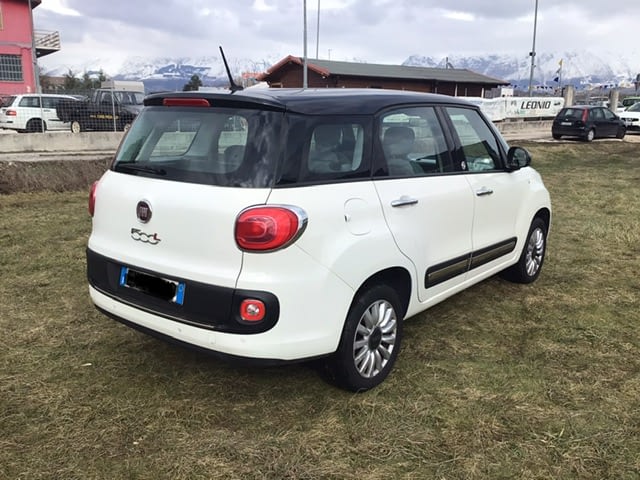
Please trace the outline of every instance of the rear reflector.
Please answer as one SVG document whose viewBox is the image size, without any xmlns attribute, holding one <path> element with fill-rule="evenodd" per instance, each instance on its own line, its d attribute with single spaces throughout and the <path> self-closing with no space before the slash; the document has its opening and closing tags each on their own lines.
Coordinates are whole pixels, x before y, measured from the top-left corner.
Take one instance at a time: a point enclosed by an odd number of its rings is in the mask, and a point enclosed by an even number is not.
<svg viewBox="0 0 640 480">
<path fill-rule="evenodd" d="M 262 301 L 255 299 L 246 299 L 242 301 L 240 308 L 240 315 L 242 320 L 246 322 L 259 322 L 263 320 L 266 314 L 266 309 L 265 305 Z"/>
<path fill-rule="evenodd" d="M 186 98 L 163 98 L 163 106 L 178 106 L 201 107 L 209 107 L 210 105 L 207 99 L 201 98 L 193 98 L 190 97 Z"/>
</svg>

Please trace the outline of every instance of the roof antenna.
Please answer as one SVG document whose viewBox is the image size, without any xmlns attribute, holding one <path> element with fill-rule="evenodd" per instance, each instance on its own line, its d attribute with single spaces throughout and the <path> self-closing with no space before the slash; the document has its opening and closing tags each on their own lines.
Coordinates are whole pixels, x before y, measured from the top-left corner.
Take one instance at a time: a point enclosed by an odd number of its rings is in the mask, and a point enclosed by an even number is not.
<svg viewBox="0 0 640 480">
<path fill-rule="evenodd" d="M 229 84 L 230 84 L 229 88 L 232 94 L 233 93 L 237 91 L 243 90 L 243 87 L 235 83 L 231 74 L 230 69 L 223 51 L 222 46 L 219 46 L 220 51 L 225 68 L 229 79 Z"/>
</svg>

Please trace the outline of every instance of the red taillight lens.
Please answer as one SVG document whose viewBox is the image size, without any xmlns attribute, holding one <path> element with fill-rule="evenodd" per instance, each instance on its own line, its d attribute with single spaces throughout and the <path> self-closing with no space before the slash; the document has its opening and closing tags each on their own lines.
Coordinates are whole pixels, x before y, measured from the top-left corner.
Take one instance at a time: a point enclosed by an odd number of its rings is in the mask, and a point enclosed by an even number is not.
<svg viewBox="0 0 640 480">
<path fill-rule="evenodd" d="M 582 122 L 586 123 L 588 119 L 589 114 L 589 110 L 588 109 L 584 109 L 582 115 L 582 119 L 581 117 Z"/>
<path fill-rule="evenodd" d="M 259 207 L 252 207 L 241 212 L 236 220 L 235 231 L 236 244 L 243 250 L 264 252 L 271 251 L 286 247 L 300 236 L 306 226 L 307 220 L 306 213 L 297 207 L 285 206 L 263 206 Z"/>
<path fill-rule="evenodd" d="M 98 183 L 97 181 L 92 184 L 90 190 L 88 204 L 88 209 L 89 215 L 93 217 L 95 210 L 96 192 Z"/>
<path fill-rule="evenodd" d="M 177 106 L 200 107 L 209 107 L 210 105 L 207 99 L 201 98 L 194 98 L 189 97 L 185 98 L 163 98 L 163 106 Z"/>
<path fill-rule="evenodd" d="M 17 116 L 17 112 L 16 110 L 12 110 L 8 109 L 5 111 L 5 115 L 8 116 Z"/>
<path fill-rule="evenodd" d="M 260 300 L 254 299 L 246 299 L 242 301 L 240 308 L 240 316 L 243 321 L 250 322 L 259 322 L 263 320 L 266 314 L 266 307 L 264 303 Z"/>
</svg>

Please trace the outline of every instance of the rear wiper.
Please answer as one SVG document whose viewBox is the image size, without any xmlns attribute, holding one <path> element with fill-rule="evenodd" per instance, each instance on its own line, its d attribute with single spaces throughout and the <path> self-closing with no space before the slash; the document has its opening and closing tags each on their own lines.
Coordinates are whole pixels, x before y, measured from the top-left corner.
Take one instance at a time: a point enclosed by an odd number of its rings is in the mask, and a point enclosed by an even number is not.
<svg viewBox="0 0 640 480">
<path fill-rule="evenodd" d="M 136 171 L 154 174 L 156 175 L 163 176 L 167 174 L 166 170 L 162 168 L 125 162 L 117 163 L 114 170 L 118 171 Z"/>
</svg>

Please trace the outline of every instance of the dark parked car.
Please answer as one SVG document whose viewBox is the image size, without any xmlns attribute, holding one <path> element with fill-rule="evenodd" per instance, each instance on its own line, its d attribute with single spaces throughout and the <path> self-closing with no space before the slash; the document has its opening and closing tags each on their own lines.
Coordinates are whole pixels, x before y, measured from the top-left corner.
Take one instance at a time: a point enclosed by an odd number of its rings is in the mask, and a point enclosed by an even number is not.
<svg viewBox="0 0 640 480">
<path fill-rule="evenodd" d="M 626 132 L 626 128 L 623 121 L 607 108 L 600 106 L 589 106 L 582 105 L 564 108 L 560 111 L 553 121 L 552 130 L 552 135 L 554 139 L 559 139 L 563 136 L 567 136 L 578 137 L 585 141 L 590 142 L 596 138 L 613 137 L 620 139 L 624 138 Z"/>
</svg>

